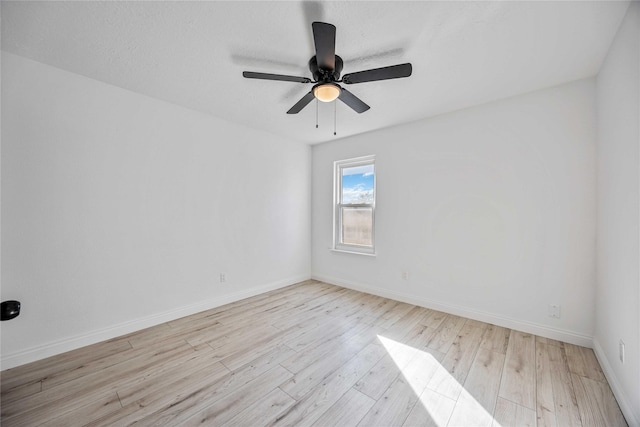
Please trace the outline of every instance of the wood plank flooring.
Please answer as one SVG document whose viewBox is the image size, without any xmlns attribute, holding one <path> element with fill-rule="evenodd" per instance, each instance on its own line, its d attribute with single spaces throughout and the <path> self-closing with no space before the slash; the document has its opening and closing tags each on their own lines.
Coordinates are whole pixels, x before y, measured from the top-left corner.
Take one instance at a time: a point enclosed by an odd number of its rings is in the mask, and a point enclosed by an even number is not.
<svg viewBox="0 0 640 427">
<path fill-rule="evenodd" d="M 592 350 L 315 281 L 308 281 L 77 350 L 1 372 L 1 422 L 2 426 L 124 426 L 128 425 L 313 426 L 627 426 Z"/>
</svg>

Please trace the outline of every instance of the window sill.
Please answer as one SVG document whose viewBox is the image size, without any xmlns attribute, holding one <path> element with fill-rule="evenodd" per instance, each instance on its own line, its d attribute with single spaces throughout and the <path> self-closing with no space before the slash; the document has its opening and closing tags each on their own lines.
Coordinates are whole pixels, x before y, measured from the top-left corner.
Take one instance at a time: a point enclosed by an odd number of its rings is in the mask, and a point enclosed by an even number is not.
<svg viewBox="0 0 640 427">
<path fill-rule="evenodd" d="M 371 257 L 376 257 L 376 253 L 368 253 L 364 252 L 352 251 L 341 249 L 329 248 L 333 252 L 349 254 L 359 255 Z"/>
</svg>

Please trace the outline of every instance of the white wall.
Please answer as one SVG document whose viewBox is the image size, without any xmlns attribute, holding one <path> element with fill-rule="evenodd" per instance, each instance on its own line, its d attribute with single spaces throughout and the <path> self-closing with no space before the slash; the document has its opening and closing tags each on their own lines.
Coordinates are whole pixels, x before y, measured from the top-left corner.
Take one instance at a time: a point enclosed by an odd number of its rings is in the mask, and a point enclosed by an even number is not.
<svg viewBox="0 0 640 427">
<path fill-rule="evenodd" d="M 335 283 L 583 345 L 590 345 L 593 328 L 595 273 L 595 166 L 595 80 L 588 79 L 397 127 L 313 147 L 312 212 L 312 276 Z M 376 229 L 376 258 L 332 252 L 332 185 L 333 161 L 371 154 L 376 155 L 377 194 Z M 561 319 L 548 317 L 548 304 L 561 304 Z M 409 271 L 409 280 L 401 280 L 401 271 Z"/>
<path fill-rule="evenodd" d="M 20 317 L 2 324 L 2 351 L 3 369 L 273 288 L 310 278 L 310 147 L 260 131 L 253 130 L 2 52 L 2 300 L 17 299 L 23 303 Z M 227 283 L 219 283 L 219 272 L 226 273 Z"/>
<path fill-rule="evenodd" d="M 640 271 L 639 230 L 640 212 L 639 206 L 640 176 L 639 154 L 640 134 L 640 3 L 634 2 L 630 7 L 597 78 L 598 171 L 597 264 L 596 317 L 594 348 L 630 425 L 640 426 Z M 619 359 L 619 342 L 622 338 L 626 346 L 626 360 L 623 365 Z"/>
</svg>

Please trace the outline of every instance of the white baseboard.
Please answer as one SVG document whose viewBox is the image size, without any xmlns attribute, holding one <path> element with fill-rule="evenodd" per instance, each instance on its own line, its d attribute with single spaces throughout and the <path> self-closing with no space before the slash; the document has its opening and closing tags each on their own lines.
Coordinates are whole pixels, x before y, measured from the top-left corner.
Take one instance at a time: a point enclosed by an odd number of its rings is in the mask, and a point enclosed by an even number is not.
<svg viewBox="0 0 640 427">
<path fill-rule="evenodd" d="M 640 408 L 636 408 L 634 413 L 634 408 L 627 394 L 625 393 L 620 384 L 603 349 L 597 339 L 594 336 L 593 341 L 593 348 L 596 356 L 601 366 L 614 395 L 629 426 L 632 427 L 640 427 L 640 413 L 636 413 L 640 410 Z"/>
<path fill-rule="evenodd" d="M 203 301 L 156 314 L 125 322 L 109 327 L 45 344 L 9 354 L 2 354 L 0 365 L 2 370 L 8 369 L 103 341 L 111 339 L 156 325 L 220 306 L 310 279 L 309 275 L 301 275 L 255 287 Z"/>
<path fill-rule="evenodd" d="M 481 311 L 472 308 L 414 296 L 407 294 L 362 284 L 322 275 L 312 274 L 312 279 L 363 292 L 403 302 L 460 316 L 520 331 L 577 345 L 591 348 L 593 344 L 593 338 L 586 335 L 512 318 Z"/>
</svg>

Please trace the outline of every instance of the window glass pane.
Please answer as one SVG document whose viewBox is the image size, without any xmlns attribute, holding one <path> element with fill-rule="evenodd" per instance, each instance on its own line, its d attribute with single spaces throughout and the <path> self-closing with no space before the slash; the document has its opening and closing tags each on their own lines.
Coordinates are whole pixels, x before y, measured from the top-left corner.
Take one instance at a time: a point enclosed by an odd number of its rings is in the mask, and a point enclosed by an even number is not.
<svg viewBox="0 0 640 427">
<path fill-rule="evenodd" d="M 342 177 L 341 204 L 358 204 L 373 203 L 374 193 L 374 164 L 342 168 Z"/>
<path fill-rule="evenodd" d="M 372 239 L 372 208 L 358 208 L 342 207 L 342 244 L 348 244 L 370 246 L 373 244 Z"/>
</svg>

